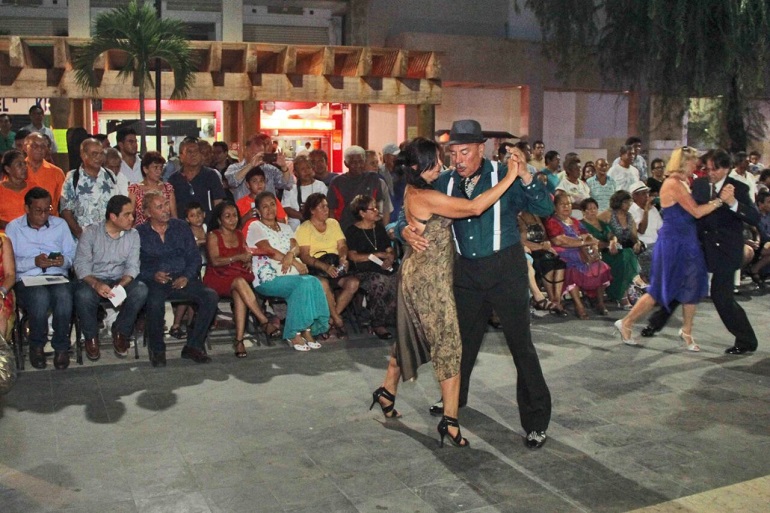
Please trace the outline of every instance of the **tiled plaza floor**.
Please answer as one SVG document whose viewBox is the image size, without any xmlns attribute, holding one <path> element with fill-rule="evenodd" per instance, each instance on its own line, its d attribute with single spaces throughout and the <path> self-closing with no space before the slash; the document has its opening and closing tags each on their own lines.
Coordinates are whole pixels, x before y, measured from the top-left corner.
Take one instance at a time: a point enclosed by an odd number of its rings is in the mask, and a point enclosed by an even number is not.
<svg viewBox="0 0 770 513">
<path fill-rule="evenodd" d="M 770 295 L 741 298 L 761 341 L 759 350 L 751 356 L 724 356 L 730 339 L 709 302 L 699 310 L 694 335 L 704 351 L 696 355 L 680 349 L 678 316 L 666 330 L 640 348 L 625 347 L 611 332 L 612 321 L 622 316 L 620 311 L 586 321 L 540 317 L 533 322 L 533 334 L 555 404 L 547 445 L 537 452 L 524 448 L 515 400 L 514 367 L 499 332 L 489 331 L 473 375 L 469 405 L 461 410 L 461 428 L 472 444 L 468 450 L 437 446 L 436 420 L 426 410 L 440 395 L 430 367 L 426 366 L 417 382 L 402 384 L 396 404 L 404 418 L 386 421 L 378 410 L 368 411 L 372 391 L 381 384 L 389 345 L 365 334 L 307 353 L 292 352 L 285 346 L 251 348 L 247 360 L 236 360 L 227 345 L 214 343 L 214 362 L 204 367 L 179 358 L 179 346 L 171 346 L 166 369 L 153 369 L 146 358 L 117 361 L 103 345 L 103 360 L 66 370 L 24 371 L 10 394 L 0 400 L 0 512 L 408 512 L 491 512 L 656 511 L 766 511 L 770 500 L 767 476 L 770 472 L 770 340 L 768 336 Z M 750 480 L 751 496 L 734 491 Z"/>
</svg>

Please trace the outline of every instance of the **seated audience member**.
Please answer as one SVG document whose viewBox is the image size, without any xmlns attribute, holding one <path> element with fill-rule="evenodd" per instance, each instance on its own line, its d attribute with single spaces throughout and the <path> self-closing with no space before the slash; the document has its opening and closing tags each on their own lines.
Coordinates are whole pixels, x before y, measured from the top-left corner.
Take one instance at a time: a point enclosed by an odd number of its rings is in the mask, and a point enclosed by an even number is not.
<svg viewBox="0 0 770 513">
<path fill-rule="evenodd" d="M 126 176 L 121 173 L 121 167 L 123 163 L 119 152 L 113 148 L 107 148 L 104 152 L 105 154 L 104 167 L 113 173 L 116 178 L 117 190 L 117 194 L 127 196 L 128 194 L 129 182 Z"/>
<path fill-rule="evenodd" d="M 233 345 L 234 353 L 237 358 L 245 358 L 247 355 L 243 341 L 245 330 L 247 310 L 254 315 L 265 333 L 269 336 L 273 336 L 276 329 L 271 327 L 265 314 L 259 306 L 251 284 L 255 278 L 252 272 L 252 255 L 246 244 L 245 237 L 238 228 L 239 218 L 236 206 L 230 202 L 222 202 L 214 208 L 210 229 L 207 235 L 207 252 L 208 256 L 206 270 L 203 280 L 204 285 L 214 290 L 220 298 L 232 298 L 236 336 Z"/>
<path fill-rule="evenodd" d="M 106 209 L 106 220 L 86 227 L 79 241 L 73 268 L 79 280 L 75 286 L 76 310 L 85 341 L 85 353 L 92 362 L 100 358 L 97 314 L 100 302 L 106 302 L 115 295 L 114 288 L 120 286 L 125 290 L 126 299 L 116 307 L 120 310 L 112 326 L 112 342 L 115 354 L 121 358 L 127 355 L 137 316 L 144 306 L 148 290 L 146 285 L 136 279 L 139 273 L 140 237 L 133 227 L 133 206 L 130 199 L 122 194 L 111 197 Z"/>
<path fill-rule="evenodd" d="M 228 167 L 225 173 L 225 177 L 229 184 L 236 202 L 249 193 L 246 179 L 247 172 L 256 167 L 261 165 L 265 179 L 265 190 L 276 194 L 280 191 L 288 190 L 293 185 L 293 177 L 290 168 L 287 164 L 284 154 L 274 152 L 270 136 L 262 133 L 251 135 L 245 143 L 243 153 L 245 159 Z"/>
<path fill-rule="evenodd" d="M 611 196 L 617 189 L 615 181 L 607 175 L 609 165 L 605 159 L 601 158 L 596 160 L 595 169 L 595 175 L 587 180 L 586 183 L 590 192 L 590 197 L 596 200 L 599 207 L 599 212 L 609 209 L 609 201 Z"/>
<path fill-rule="evenodd" d="M 24 199 L 26 194 L 34 185 L 29 182 L 27 166 L 22 153 L 16 150 L 9 150 L 2 155 L 2 167 L 4 178 L 0 184 L 0 229 L 4 229 L 10 221 L 25 214 L 25 204 Z"/>
<path fill-rule="evenodd" d="M 213 150 L 211 145 L 208 141 L 204 139 L 199 139 L 198 144 L 199 150 L 201 155 L 202 165 L 211 169 L 214 169 L 213 162 Z"/>
<path fill-rule="evenodd" d="M 168 181 L 174 188 L 177 215 L 184 212 L 188 203 L 194 201 L 201 204 L 204 210 L 206 222 L 210 223 L 211 213 L 214 207 L 224 199 L 225 195 L 219 173 L 214 170 L 203 165 L 197 138 L 187 138 L 183 140 L 179 147 L 179 160 L 181 165 L 180 169 L 169 177 Z"/>
<path fill-rule="evenodd" d="M 616 191 L 610 199 L 610 209 L 599 214 L 599 219 L 608 224 L 616 237 L 620 245 L 624 248 L 632 248 L 634 253 L 638 255 L 645 247 L 638 238 L 637 229 L 633 217 L 629 212 L 633 201 L 630 193 L 626 189 Z M 633 184 L 633 188 L 637 188 L 646 187 L 643 182 L 638 181 Z"/>
<path fill-rule="evenodd" d="M 528 275 L 528 281 L 530 296 L 530 308 L 536 310 L 548 311 L 555 315 L 561 316 L 563 309 L 559 310 L 556 304 L 548 300 L 539 288 L 536 278 L 536 274 L 533 265 L 534 261 L 529 250 L 525 245 L 525 256 L 527 261 Z M 499 318 L 495 320 L 499 323 Z M 491 320 L 489 324 L 493 324 Z M 499 328 L 495 326 L 496 329 L 501 329 Z"/>
<path fill-rule="evenodd" d="M 5 152 L 14 149 L 15 133 L 12 129 L 11 131 L 12 125 L 11 120 L 9 115 L 5 113 L 0 113 L 0 156 Z"/>
<path fill-rule="evenodd" d="M 31 132 L 25 129 L 20 129 L 16 134 L 14 138 L 14 148 L 25 153 L 27 156 L 28 154 L 25 148 L 25 143 L 26 137 L 30 135 Z M 63 178 L 63 171 L 62 176 Z"/>
<path fill-rule="evenodd" d="M 385 229 L 380 221 L 381 217 L 373 197 L 360 195 L 354 198 L 349 207 L 356 222 L 344 232 L 348 247 L 348 258 L 351 263 L 351 270 L 360 280 L 360 288 L 367 292 L 367 307 L 371 314 L 371 330 L 378 338 L 386 340 L 392 338 L 392 334 L 387 330 L 387 326 L 395 324 L 398 278 L 395 272 L 395 252 Z"/>
<path fill-rule="evenodd" d="M 375 150 L 366 150 L 365 153 L 365 168 L 364 168 L 366 172 L 379 172 L 379 156 Z"/>
<path fill-rule="evenodd" d="M 562 290 L 566 266 L 565 262 L 559 258 L 558 254 L 547 237 L 545 227 L 540 218 L 529 212 L 521 211 L 518 217 L 518 223 L 522 243 L 529 252 L 533 261 L 532 265 L 536 279 L 542 279 L 551 304 L 537 300 L 533 306 L 538 310 L 548 310 L 555 315 L 566 318 L 567 314 L 561 303 Z"/>
<path fill-rule="evenodd" d="M 598 241 L 593 237 L 580 225 L 579 221 L 570 216 L 572 205 L 568 194 L 558 190 L 554 198 L 555 212 L 547 221 L 545 226 L 552 245 L 566 265 L 565 282 L 565 289 L 572 296 L 576 315 L 582 320 L 589 319 L 580 297 L 580 292 L 589 293 L 595 297 L 597 310 L 604 314 L 606 308 L 603 301 L 604 291 L 612 280 L 610 267 L 599 258 Z"/>
<path fill-rule="evenodd" d="M 636 228 L 638 237 L 645 247 L 643 251 L 638 254 L 638 259 L 640 267 L 640 274 L 645 280 L 649 280 L 653 249 L 658 237 L 658 232 L 662 225 L 662 217 L 658 210 L 654 205 L 654 199 L 641 181 L 632 185 L 632 196 L 633 202 L 629 211 L 633 218 Z M 652 167 L 653 176 L 658 171 L 655 167 L 657 163 L 653 160 Z M 651 177 L 648 181 L 655 179 Z"/>
<path fill-rule="evenodd" d="M 378 172 L 365 172 L 365 150 L 359 146 L 351 146 L 344 151 L 344 162 L 349 172 L 340 175 L 333 181 L 329 187 L 327 199 L 331 217 L 338 221 L 343 231 L 347 229 L 354 221 L 352 213 L 348 207 L 353 198 L 360 194 L 374 198 L 380 211 L 385 219 L 389 219 L 392 208 L 390 201 L 390 194 L 384 181 L 380 177 Z"/>
<path fill-rule="evenodd" d="M 14 296 L 11 291 L 15 284 L 16 280 L 16 275 L 13 245 L 11 241 L 5 233 L 0 233 L 0 333 L 6 340 L 10 340 L 12 323 L 7 322 L 15 316 L 15 305 Z"/>
<path fill-rule="evenodd" d="M 622 145 L 619 151 L 619 157 L 608 171 L 608 175 L 616 182 L 616 190 L 622 190 L 629 191 L 631 185 L 640 179 L 640 174 L 638 169 L 632 165 L 635 157 L 634 151 L 632 145 Z"/>
<path fill-rule="evenodd" d="M 263 192 L 256 197 L 256 204 L 260 213 L 259 220 L 250 225 L 247 237 L 247 246 L 256 248 L 266 256 L 255 257 L 253 261 L 254 285 L 258 293 L 264 296 L 285 298 L 287 306 L 283 337 L 289 346 L 298 351 L 306 351 L 322 347 L 315 337 L 323 335 L 329 330 L 329 308 L 323 286 L 316 277 L 308 275 L 308 268 L 298 257 L 300 250 L 290 226 L 277 220 L 275 196 L 269 192 Z"/>
<path fill-rule="evenodd" d="M 646 182 L 649 189 L 649 194 L 653 199 L 658 197 L 664 180 L 665 162 L 663 159 L 657 158 L 651 162 L 650 167 L 651 173 Z"/>
<path fill-rule="evenodd" d="M 329 216 L 329 208 L 326 197 L 322 194 L 316 193 L 310 195 L 306 200 L 303 216 L 306 220 L 300 226 L 295 235 L 300 251 L 300 258 L 308 267 L 310 272 L 317 275 L 324 288 L 330 312 L 332 326 L 340 338 L 347 335 L 341 315 L 352 299 L 359 287 L 359 281 L 357 277 L 347 274 L 349 270 L 348 249 L 345 237 L 338 222 Z M 336 288 L 340 289 L 336 296 L 334 292 Z"/>
<path fill-rule="evenodd" d="M 586 181 L 596 175 L 596 169 L 595 165 L 593 161 L 588 161 L 583 165 L 580 177 L 583 182 L 588 182 Z"/>
<path fill-rule="evenodd" d="M 581 223 L 583 228 L 598 241 L 598 246 L 601 252 L 602 260 L 610 266 L 612 277 L 612 282 L 606 289 L 608 299 L 616 302 L 623 308 L 630 309 L 631 306 L 627 297 L 627 290 L 638 274 L 638 264 L 636 256 L 631 248 L 622 247 L 609 225 L 598 217 L 599 211 L 597 202 L 591 197 L 582 202 L 582 208 L 584 216 Z"/>
<path fill-rule="evenodd" d="M 749 172 L 756 176 L 760 174 L 765 167 L 760 161 L 762 156 L 758 151 L 751 151 L 749 154 Z"/>
<path fill-rule="evenodd" d="M 121 175 L 125 178 L 126 188 L 129 184 L 138 183 L 142 177 L 141 170 L 141 160 L 138 155 L 138 140 L 136 131 L 132 128 L 121 128 L 116 133 L 117 149 L 121 158 L 121 166 L 119 171 L 115 175 Z"/>
<path fill-rule="evenodd" d="M 26 155 L 27 171 L 27 179 L 35 185 L 47 190 L 52 198 L 53 215 L 59 216 L 59 205 L 65 174 L 60 168 L 45 160 L 48 144 L 45 138 L 37 132 L 31 133 L 21 129 L 17 134 L 17 138 L 27 132 L 21 140 L 21 148 L 16 147 Z"/>
<path fill-rule="evenodd" d="M 332 180 L 339 175 L 331 172 L 328 167 L 328 157 L 325 151 L 318 149 L 314 149 L 308 155 L 316 180 L 322 181 L 328 188 Z"/>
<path fill-rule="evenodd" d="M 61 216 L 67 223 L 74 237 L 79 239 L 83 229 L 89 225 L 101 222 L 104 218 L 104 214 L 108 202 L 111 197 L 118 193 L 117 180 L 114 174 L 103 167 L 104 153 L 100 142 L 90 137 L 81 143 L 81 153 L 82 165 L 77 169 L 71 170 L 66 176 L 62 190 L 62 196 L 60 202 Z"/>
<path fill-rule="evenodd" d="M 756 252 L 755 259 L 749 269 L 752 280 L 758 285 L 763 286 L 763 277 L 767 274 L 770 261 L 770 191 L 763 191 L 758 194 L 756 205 L 760 214 L 760 221 L 757 228 L 760 238 L 759 247 Z"/>
<path fill-rule="evenodd" d="M 184 214 L 185 219 L 191 230 L 195 240 L 196 245 L 200 252 L 202 263 L 205 264 L 207 260 L 206 244 L 207 236 L 207 227 L 205 223 L 205 214 L 202 205 L 197 202 L 193 201 L 187 203 Z M 169 331 L 169 335 L 175 338 L 180 339 L 186 338 L 187 330 L 187 326 L 191 323 L 194 316 L 194 310 L 192 306 L 185 304 L 178 304 L 174 309 L 174 316 L 172 325 Z M 173 211 L 173 203 L 170 203 L 172 208 Z"/>
<path fill-rule="evenodd" d="M 757 195 L 764 191 L 770 191 L 770 169 L 765 169 L 760 172 L 758 177 L 757 186 Z"/>
<path fill-rule="evenodd" d="M 302 210 L 305 200 L 310 194 L 317 193 L 326 194 L 328 189 L 326 185 L 321 181 L 315 179 L 314 173 L 308 157 L 300 156 L 294 159 L 293 164 L 296 181 L 292 188 L 285 192 L 283 196 L 283 205 L 288 216 L 288 223 L 292 230 L 296 230 L 302 221 Z"/>
<path fill-rule="evenodd" d="M 32 187 L 25 196 L 25 215 L 10 222 L 6 228 L 6 234 L 13 244 L 15 256 L 16 276 L 16 294 L 19 304 L 26 312 L 29 319 L 29 352 L 31 366 L 40 369 L 45 368 L 47 364 L 43 348 L 47 340 L 49 311 L 53 311 L 53 336 L 50 342 L 55 352 L 54 365 L 56 369 L 66 369 L 69 365 L 70 329 L 73 302 L 71 282 L 39 286 L 25 286 L 22 278 L 34 276 L 66 276 L 71 268 L 76 251 L 76 245 L 65 221 L 51 215 L 51 197 L 48 191 L 39 187 Z"/>
<path fill-rule="evenodd" d="M 555 193 L 557 187 L 560 181 L 558 174 L 559 174 L 561 162 L 561 158 L 558 152 L 551 150 L 546 153 L 544 158 L 545 162 L 545 167 L 539 170 L 538 177 L 545 177 L 548 192 L 552 194 Z"/>
<path fill-rule="evenodd" d="M 543 169 L 546 165 L 544 157 L 545 150 L 545 146 L 543 140 L 535 140 L 532 145 L 532 152 L 530 155 L 529 164 L 539 171 L 539 170 Z"/>
<path fill-rule="evenodd" d="M 186 344 L 181 353 L 182 358 L 188 358 L 197 363 L 208 363 L 212 360 L 206 353 L 204 345 L 208 331 L 217 309 L 218 296 L 214 290 L 204 286 L 200 280 L 201 257 L 189 226 L 184 221 L 171 218 L 169 201 L 156 191 L 148 191 L 144 198 L 144 209 L 149 221 L 137 227 L 141 240 L 139 278 L 148 286 L 148 298 L 146 304 L 146 331 L 148 338 L 148 350 L 152 366 L 166 366 L 165 344 L 163 337 L 163 329 L 166 300 L 180 300 L 195 303 L 197 312 L 194 327 L 188 331 Z"/>
<path fill-rule="evenodd" d="M 179 217 L 178 214 L 175 194 L 173 186 L 169 183 L 161 181 L 161 177 L 165 160 L 159 152 L 149 151 L 141 158 L 141 170 L 142 180 L 137 183 L 133 183 L 128 186 L 128 196 L 135 207 L 134 213 L 136 226 L 145 222 L 147 218 L 144 213 L 142 205 L 145 193 L 149 191 L 158 191 L 170 202 L 171 216 L 175 218 Z"/>
<path fill-rule="evenodd" d="M 582 219 L 582 212 L 580 206 L 583 200 L 589 197 L 591 192 L 587 184 L 580 179 L 581 170 L 580 165 L 580 161 L 576 156 L 565 160 L 564 166 L 565 176 L 556 187 L 556 190 L 562 190 L 568 193 L 573 206 L 572 211 L 572 217 L 578 219 Z"/>
<path fill-rule="evenodd" d="M 249 170 L 244 181 L 248 188 L 248 194 L 237 201 L 236 205 L 238 209 L 241 221 L 241 229 L 246 236 L 250 224 L 259 217 L 259 212 L 256 206 L 255 200 L 256 196 L 266 191 L 265 167 L 262 164 Z M 288 223 L 288 216 L 280 201 L 276 199 L 277 205 L 277 217 L 281 223 Z"/>
</svg>

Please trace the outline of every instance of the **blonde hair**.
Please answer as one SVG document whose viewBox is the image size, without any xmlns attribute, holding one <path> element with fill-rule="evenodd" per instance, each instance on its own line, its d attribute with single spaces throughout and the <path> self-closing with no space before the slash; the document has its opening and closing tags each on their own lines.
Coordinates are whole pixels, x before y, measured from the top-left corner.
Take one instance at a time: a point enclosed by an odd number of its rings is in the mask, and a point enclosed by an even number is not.
<svg viewBox="0 0 770 513">
<path fill-rule="evenodd" d="M 698 156 L 696 148 L 685 146 L 673 150 L 665 169 L 664 176 L 667 177 L 674 173 L 680 173 L 684 171 L 684 165 L 686 161 L 693 159 L 697 159 Z"/>
</svg>

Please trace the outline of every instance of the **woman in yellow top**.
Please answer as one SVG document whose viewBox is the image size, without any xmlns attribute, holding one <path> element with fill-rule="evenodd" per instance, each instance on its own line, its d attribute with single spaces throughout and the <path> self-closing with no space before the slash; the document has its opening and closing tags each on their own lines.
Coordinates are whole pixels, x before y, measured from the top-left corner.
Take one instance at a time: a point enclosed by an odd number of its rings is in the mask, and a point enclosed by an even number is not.
<svg viewBox="0 0 770 513">
<path fill-rule="evenodd" d="M 304 222 L 298 227 L 295 236 L 300 249 L 300 258 L 308 267 L 311 273 L 320 278 L 329 306 L 331 322 L 339 338 L 347 336 L 341 314 L 349 304 L 359 287 L 359 279 L 355 276 L 348 276 L 349 264 L 347 256 L 348 252 L 346 240 L 337 220 L 329 217 L 329 209 L 326 195 L 319 193 L 314 193 L 307 197 L 303 210 Z M 340 289 L 335 296 L 334 291 L 336 287 Z"/>
</svg>

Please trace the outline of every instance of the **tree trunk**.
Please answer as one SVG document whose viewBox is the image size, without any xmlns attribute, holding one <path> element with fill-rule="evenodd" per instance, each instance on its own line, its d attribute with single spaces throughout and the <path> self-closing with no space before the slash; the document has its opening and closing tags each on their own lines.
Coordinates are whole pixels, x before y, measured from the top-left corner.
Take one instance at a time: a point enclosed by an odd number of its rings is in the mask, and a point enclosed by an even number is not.
<svg viewBox="0 0 770 513">
<path fill-rule="evenodd" d="M 725 116 L 726 129 L 729 140 L 729 145 L 728 149 L 730 152 L 745 151 L 748 143 L 748 135 L 744 120 L 744 110 L 743 99 L 739 89 L 737 77 L 733 77 L 730 83 L 730 87 L 727 100 L 725 104 L 726 111 Z"/>
<path fill-rule="evenodd" d="M 144 87 L 140 87 L 139 93 L 140 113 L 140 136 L 141 140 L 140 155 L 144 155 L 147 151 L 146 134 L 146 125 L 145 98 L 145 94 L 143 88 Z"/>
</svg>

